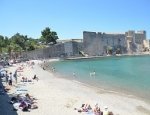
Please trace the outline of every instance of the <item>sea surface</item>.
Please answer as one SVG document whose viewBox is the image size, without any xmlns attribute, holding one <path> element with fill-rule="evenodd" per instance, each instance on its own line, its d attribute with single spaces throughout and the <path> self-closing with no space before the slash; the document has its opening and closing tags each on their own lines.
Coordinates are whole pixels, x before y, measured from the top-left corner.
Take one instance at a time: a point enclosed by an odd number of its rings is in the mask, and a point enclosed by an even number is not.
<svg viewBox="0 0 150 115">
<path fill-rule="evenodd" d="M 66 60 L 55 62 L 49 64 L 50 67 L 55 67 L 56 71 L 55 73 L 56 75 L 81 82 L 97 88 L 100 88 L 116 92 L 120 92 L 129 95 L 133 95 L 137 97 L 141 98 L 145 100 L 150 100 L 150 56 L 118 56 L 116 57 L 104 57 L 92 59 L 84 59 L 70 60 Z M 95 70 L 95 75 L 90 76 L 90 73 L 94 72 Z"/>
</svg>

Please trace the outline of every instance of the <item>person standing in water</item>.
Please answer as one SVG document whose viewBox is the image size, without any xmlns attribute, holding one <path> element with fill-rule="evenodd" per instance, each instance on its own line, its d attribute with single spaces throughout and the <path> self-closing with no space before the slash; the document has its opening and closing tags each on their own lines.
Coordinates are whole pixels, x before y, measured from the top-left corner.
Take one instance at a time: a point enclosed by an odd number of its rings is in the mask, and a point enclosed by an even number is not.
<svg viewBox="0 0 150 115">
<path fill-rule="evenodd" d="M 94 76 L 92 77 L 95 77 L 96 73 L 95 70 L 92 72 L 90 72 L 90 77 Z"/>
<path fill-rule="evenodd" d="M 76 76 L 76 73 L 74 71 L 73 73 L 73 77 L 75 80 Z"/>
</svg>

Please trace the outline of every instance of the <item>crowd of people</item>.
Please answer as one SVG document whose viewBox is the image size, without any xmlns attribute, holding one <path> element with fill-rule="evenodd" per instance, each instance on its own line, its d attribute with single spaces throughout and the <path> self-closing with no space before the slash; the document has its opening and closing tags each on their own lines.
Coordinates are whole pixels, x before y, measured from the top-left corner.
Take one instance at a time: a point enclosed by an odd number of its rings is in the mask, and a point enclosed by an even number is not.
<svg viewBox="0 0 150 115">
<path fill-rule="evenodd" d="M 28 62 L 25 64 L 19 64 L 19 66 L 13 73 L 10 68 L 9 72 L 8 70 L 0 71 L 0 79 L 2 79 L 4 87 L 3 90 L 4 90 L 4 94 L 9 92 L 10 90 L 11 92 L 11 88 L 16 87 L 17 87 L 21 88 L 19 89 L 16 88 L 15 93 L 14 91 L 13 96 L 11 96 L 9 101 L 7 101 L 11 104 L 13 104 L 13 110 L 18 111 L 16 110 L 29 111 L 32 109 L 36 109 L 39 107 L 36 104 L 36 98 L 33 97 L 26 92 L 27 91 L 26 89 L 22 89 L 21 86 L 19 86 L 19 84 L 26 85 L 28 85 L 23 82 L 31 82 L 35 80 L 38 81 L 39 79 L 36 75 L 36 73 L 32 78 L 32 79 L 27 78 L 29 77 L 24 77 L 22 74 L 23 71 L 26 66 L 31 67 L 29 68 L 34 69 L 34 63 Z"/>
<path fill-rule="evenodd" d="M 35 101 L 36 99 L 32 97 L 31 97 L 27 92 L 24 96 L 20 94 L 17 95 L 12 97 L 10 101 L 11 104 L 13 104 L 14 110 L 22 109 L 20 110 L 24 111 L 30 111 L 32 109 L 36 109 L 39 107 L 35 104 L 36 102 Z"/>
<path fill-rule="evenodd" d="M 7 70 L 5 74 L 3 74 L 3 77 L 5 80 L 6 85 L 13 87 L 14 84 L 17 85 L 19 81 L 19 83 L 31 82 L 35 80 L 36 81 L 40 80 L 39 79 L 37 75 L 35 73 L 34 76 L 29 79 L 29 77 L 26 77 L 21 74 L 26 66 L 28 66 L 32 69 L 34 69 L 34 63 L 27 62 L 26 65 L 21 65 L 13 72 L 8 72 Z M 36 109 L 38 108 L 36 100 L 37 100 L 36 98 L 32 96 L 27 92 L 28 93 L 21 93 L 13 95 L 9 101 L 9 103 L 13 105 L 15 111 L 19 110 L 26 111 L 31 111 L 32 109 Z M 81 107 L 77 108 L 73 108 L 76 110 L 80 113 L 83 112 L 90 113 L 90 115 L 113 115 L 113 112 L 109 111 L 107 106 L 104 107 L 104 109 L 101 109 L 97 102 L 94 106 L 94 107 L 87 103 L 83 104 L 82 103 Z M 91 71 L 93 72 L 90 72 L 90 76 L 92 77 L 96 76 L 96 72 L 95 71 Z M 51 71 L 54 72 L 56 71 L 55 67 L 51 67 Z M 9 91 L 11 89 L 6 86 L 5 89 L 5 91 Z M 76 73 L 74 72 L 73 71 L 73 76 L 76 77 Z M 43 69 L 44 71 L 47 66 L 42 66 L 45 68 Z"/>
</svg>

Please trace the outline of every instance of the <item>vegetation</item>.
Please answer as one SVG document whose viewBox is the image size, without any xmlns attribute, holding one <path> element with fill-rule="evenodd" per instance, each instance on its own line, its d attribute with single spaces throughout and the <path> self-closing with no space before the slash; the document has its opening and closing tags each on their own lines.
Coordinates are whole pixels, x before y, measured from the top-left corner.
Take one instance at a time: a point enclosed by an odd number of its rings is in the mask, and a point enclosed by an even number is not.
<svg viewBox="0 0 150 115">
<path fill-rule="evenodd" d="M 56 41 L 58 38 L 57 33 L 54 31 L 50 31 L 52 30 L 48 27 L 47 27 L 40 33 L 42 34 L 41 39 L 41 41 L 46 43 L 47 44 L 56 44 L 57 42 Z"/>
<path fill-rule="evenodd" d="M 54 44 L 58 43 L 56 41 L 58 38 L 57 33 L 53 31 L 51 31 L 49 27 L 47 27 L 41 32 L 41 36 L 40 39 L 36 39 L 29 37 L 26 35 L 21 35 L 20 33 L 16 33 L 16 34 L 9 38 L 6 36 L 0 35 L 0 55 L 3 55 L 8 54 L 10 58 L 18 57 L 21 52 L 26 51 L 31 51 L 37 49 L 43 48 L 50 43 Z M 44 45 L 42 44 L 43 42 L 44 44 Z"/>
</svg>

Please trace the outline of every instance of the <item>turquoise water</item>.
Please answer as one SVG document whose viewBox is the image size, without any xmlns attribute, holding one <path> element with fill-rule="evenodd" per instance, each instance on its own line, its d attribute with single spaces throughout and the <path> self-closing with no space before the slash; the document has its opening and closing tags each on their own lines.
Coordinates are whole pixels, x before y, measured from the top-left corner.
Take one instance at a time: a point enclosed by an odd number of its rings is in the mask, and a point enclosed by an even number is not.
<svg viewBox="0 0 150 115">
<path fill-rule="evenodd" d="M 72 60 L 68 60 L 56 62 L 51 63 L 50 65 L 55 67 L 56 69 L 57 74 L 70 79 L 74 79 L 81 82 L 86 83 L 89 85 L 109 90 L 117 91 L 137 96 L 147 100 L 150 100 L 150 56 L 125 56 L 123 57 L 109 57 L 93 59 L 86 59 Z M 92 72 L 95 71 L 96 75 L 92 77 L 90 76 L 90 72 Z M 75 76 L 73 76 L 73 73 L 75 73 Z"/>
</svg>

